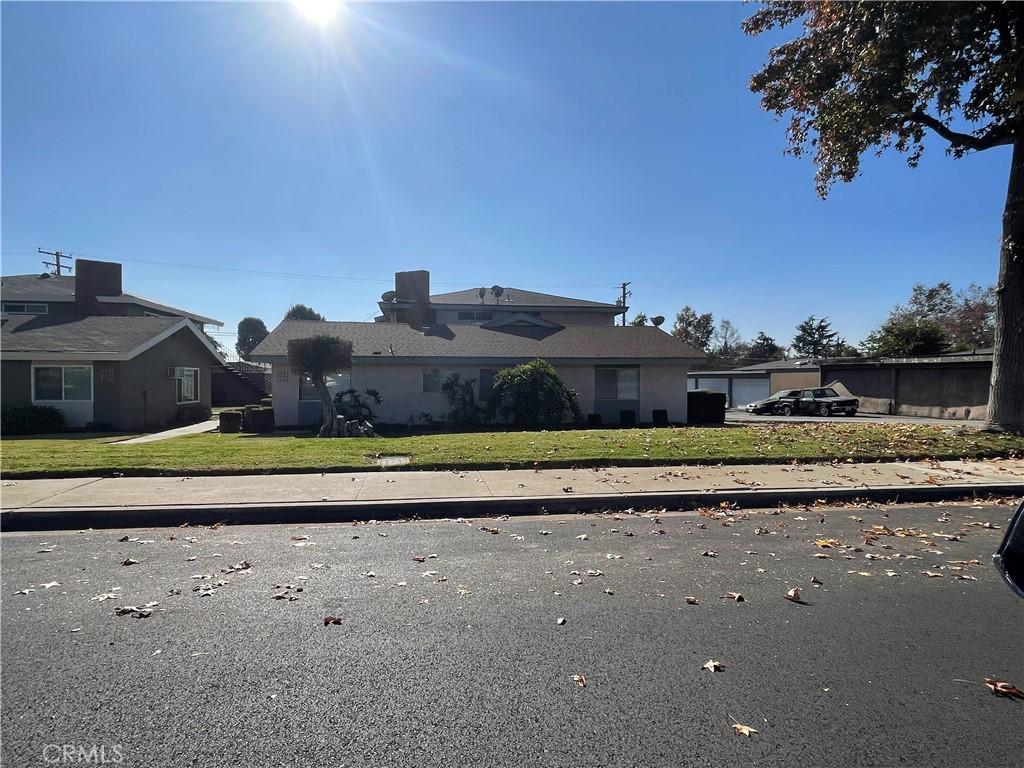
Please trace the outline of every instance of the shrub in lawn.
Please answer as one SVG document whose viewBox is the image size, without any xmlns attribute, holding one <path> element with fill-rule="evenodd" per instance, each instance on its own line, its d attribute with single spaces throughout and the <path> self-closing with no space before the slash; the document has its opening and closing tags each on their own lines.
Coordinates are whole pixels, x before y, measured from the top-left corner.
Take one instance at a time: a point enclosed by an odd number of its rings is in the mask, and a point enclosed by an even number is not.
<svg viewBox="0 0 1024 768">
<path fill-rule="evenodd" d="M 688 415 L 687 420 L 689 424 L 704 424 L 721 423 L 725 422 L 726 398 L 725 393 L 702 390 L 692 390 L 687 392 Z"/>
<path fill-rule="evenodd" d="M 221 433 L 237 433 L 241 431 L 242 425 L 242 412 L 237 410 L 224 410 L 219 413 L 219 428 Z"/>
<path fill-rule="evenodd" d="M 479 424 L 486 412 L 477 404 L 473 386 L 477 380 L 473 379 L 462 380 L 458 373 L 452 373 L 441 386 L 441 390 L 447 398 L 450 410 L 447 418 L 451 424 L 458 426 L 470 426 Z"/>
<path fill-rule="evenodd" d="M 0 416 L 0 430 L 5 435 L 18 435 L 56 433 L 65 431 L 66 427 L 63 413 L 58 409 L 47 406 L 4 407 Z"/>
<path fill-rule="evenodd" d="M 255 405 L 248 405 L 243 408 L 241 412 L 242 416 L 241 431 L 249 433 L 265 433 L 274 430 L 274 415 L 273 408 L 269 408 Z"/>
<path fill-rule="evenodd" d="M 500 370 L 495 376 L 488 405 L 488 414 L 496 414 L 518 426 L 533 427 L 559 424 L 569 420 L 582 421 L 582 414 L 575 391 L 565 385 L 558 376 L 551 364 L 544 360 L 538 359 L 513 367 Z"/>
</svg>

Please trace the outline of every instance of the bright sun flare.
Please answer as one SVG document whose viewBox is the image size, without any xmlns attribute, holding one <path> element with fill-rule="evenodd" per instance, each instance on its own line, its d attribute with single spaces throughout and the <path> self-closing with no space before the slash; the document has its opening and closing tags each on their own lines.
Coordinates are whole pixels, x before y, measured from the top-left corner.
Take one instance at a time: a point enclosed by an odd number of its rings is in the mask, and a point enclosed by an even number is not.
<svg viewBox="0 0 1024 768">
<path fill-rule="evenodd" d="M 337 14 L 340 9 L 342 4 L 341 0 L 293 0 L 294 4 L 300 13 L 306 18 L 319 26 L 323 27 L 330 23 Z"/>
</svg>

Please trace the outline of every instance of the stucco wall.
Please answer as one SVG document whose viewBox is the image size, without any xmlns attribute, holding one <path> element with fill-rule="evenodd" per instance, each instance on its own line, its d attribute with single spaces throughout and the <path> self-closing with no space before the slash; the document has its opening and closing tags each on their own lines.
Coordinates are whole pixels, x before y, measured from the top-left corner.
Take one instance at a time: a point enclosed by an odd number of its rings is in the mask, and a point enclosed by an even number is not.
<svg viewBox="0 0 1024 768">
<path fill-rule="evenodd" d="M 0 396 L 2 396 L 2 407 L 23 407 L 31 405 L 31 361 L 3 361 L 0 365 Z"/>
<path fill-rule="evenodd" d="M 163 425 L 177 418 L 178 408 L 175 379 L 168 376 L 168 367 L 190 367 L 199 369 L 199 404 L 209 407 L 211 400 L 211 365 L 215 362 L 207 348 L 187 329 L 182 329 L 167 339 L 133 359 L 120 364 L 120 429 L 131 430 Z"/>
<path fill-rule="evenodd" d="M 784 389 L 821 387 L 821 375 L 818 369 L 804 371 L 787 371 L 771 372 L 770 377 L 770 391 L 774 393 Z"/>
<path fill-rule="evenodd" d="M 444 393 L 423 393 L 423 369 L 431 366 L 416 364 L 389 364 L 365 365 L 355 364 L 351 373 L 351 386 L 357 390 L 376 389 L 382 394 L 383 402 L 373 408 L 377 423 L 396 424 L 423 423 L 421 413 L 429 413 L 436 421 L 445 420 L 449 408 Z M 665 408 L 671 422 L 684 423 L 686 418 L 686 366 L 641 366 L 640 377 L 640 401 L 626 406 L 635 409 L 638 423 L 651 422 L 653 409 Z M 273 367 L 275 422 L 280 426 L 316 423 L 319 419 L 317 406 L 297 403 L 299 377 L 290 372 L 286 363 L 275 363 Z M 594 399 L 595 376 L 593 365 L 556 365 L 555 369 L 566 385 L 576 390 L 584 415 L 598 411 Z M 479 380 L 482 365 L 463 365 L 459 366 L 441 366 L 441 382 L 453 371 L 465 379 Z"/>
</svg>

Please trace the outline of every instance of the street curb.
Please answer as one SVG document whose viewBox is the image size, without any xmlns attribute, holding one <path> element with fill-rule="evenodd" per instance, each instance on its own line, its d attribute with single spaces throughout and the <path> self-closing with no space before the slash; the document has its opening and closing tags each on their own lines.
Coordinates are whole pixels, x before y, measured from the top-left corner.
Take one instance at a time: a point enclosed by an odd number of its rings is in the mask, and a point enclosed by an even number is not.
<svg viewBox="0 0 1024 768">
<path fill-rule="evenodd" d="M 718 491 L 643 492 L 606 494 L 565 494 L 557 496 L 448 498 L 363 501 L 283 502 L 266 504 L 156 505 L 124 507 L 30 507 L 0 512 L 0 532 L 101 528 L 165 527 L 181 525 L 303 523 L 340 523 L 371 520 L 460 517 L 485 517 L 602 510 L 666 508 L 676 510 L 730 504 L 743 508 L 773 507 L 782 504 L 807 504 L 821 500 L 827 502 L 866 501 L 890 503 L 982 498 L 992 496 L 1024 496 L 1024 483 L 964 484 L 797 489 L 757 489 Z"/>
</svg>

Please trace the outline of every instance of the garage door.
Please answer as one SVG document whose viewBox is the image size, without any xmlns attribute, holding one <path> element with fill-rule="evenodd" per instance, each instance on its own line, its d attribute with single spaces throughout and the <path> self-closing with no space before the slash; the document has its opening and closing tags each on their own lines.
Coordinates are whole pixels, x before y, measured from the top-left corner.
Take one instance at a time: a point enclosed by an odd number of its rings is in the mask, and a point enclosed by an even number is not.
<svg viewBox="0 0 1024 768">
<path fill-rule="evenodd" d="M 749 403 L 764 399 L 770 395 L 768 378 L 748 379 L 734 378 L 732 382 L 733 391 L 730 407 L 737 408 L 743 408 Z"/>
</svg>

